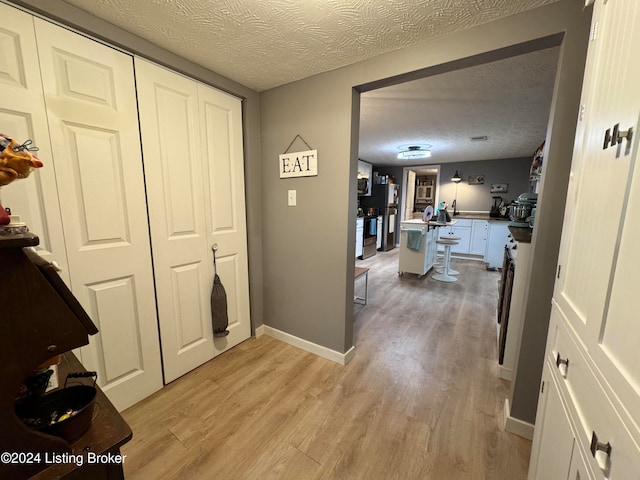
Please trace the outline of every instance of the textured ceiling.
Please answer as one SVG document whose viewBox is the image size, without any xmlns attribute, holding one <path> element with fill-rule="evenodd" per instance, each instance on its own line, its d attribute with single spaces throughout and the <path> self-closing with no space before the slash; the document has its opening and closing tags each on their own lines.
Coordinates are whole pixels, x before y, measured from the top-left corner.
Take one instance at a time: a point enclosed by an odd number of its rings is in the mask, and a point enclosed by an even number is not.
<svg viewBox="0 0 640 480">
<path fill-rule="evenodd" d="M 344 66 L 428 39 L 475 26 L 556 1 L 547 0 L 63 0 L 153 43 L 255 90 L 261 91 Z M 378 90 L 362 94 L 360 158 L 378 165 L 409 164 L 396 161 L 399 145 L 431 144 L 433 153 L 432 159 L 410 162 L 414 165 L 530 156 L 545 137 L 558 51 L 550 49 Z M 488 135 L 488 142 L 470 142 L 469 136 Z"/>
<path fill-rule="evenodd" d="M 552 3 L 557 0 L 64 0 L 168 50 L 251 88 L 260 91 L 363 60 L 431 38 L 482 24 L 536 7 Z"/>
<path fill-rule="evenodd" d="M 420 165 L 479 160 L 530 157 L 546 136 L 559 49 L 555 47 L 502 60 L 363 93 L 361 97 L 361 114 L 359 158 L 377 165 Z M 432 158 L 408 162 L 396 159 L 400 145 L 430 144 L 432 153 Z M 487 142 L 471 141 L 472 136 L 487 136 Z"/>
</svg>

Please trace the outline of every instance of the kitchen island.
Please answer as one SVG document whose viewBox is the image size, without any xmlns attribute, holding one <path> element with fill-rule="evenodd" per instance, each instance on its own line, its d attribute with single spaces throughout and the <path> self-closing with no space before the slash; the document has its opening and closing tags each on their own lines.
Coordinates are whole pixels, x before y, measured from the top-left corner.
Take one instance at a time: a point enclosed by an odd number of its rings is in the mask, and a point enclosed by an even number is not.
<svg viewBox="0 0 640 480">
<path fill-rule="evenodd" d="M 400 248 L 398 272 L 400 276 L 406 272 L 416 274 L 421 278 L 432 268 L 436 260 L 438 232 L 440 227 L 455 225 L 455 221 L 444 224 L 438 223 L 434 221 L 426 222 L 420 219 L 403 220 L 400 225 Z"/>
</svg>

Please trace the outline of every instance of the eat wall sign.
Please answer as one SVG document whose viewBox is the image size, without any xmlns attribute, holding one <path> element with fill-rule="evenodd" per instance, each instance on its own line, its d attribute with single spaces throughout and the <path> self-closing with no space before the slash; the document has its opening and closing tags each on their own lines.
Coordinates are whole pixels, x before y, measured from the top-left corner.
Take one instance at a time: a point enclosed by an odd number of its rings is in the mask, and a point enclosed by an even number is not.
<svg viewBox="0 0 640 480">
<path fill-rule="evenodd" d="M 279 155 L 279 168 L 280 178 L 302 177 L 309 176 L 317 176 L 317 150 L 310 150 L 306 151 L 288 153 Z"/>
</svg>

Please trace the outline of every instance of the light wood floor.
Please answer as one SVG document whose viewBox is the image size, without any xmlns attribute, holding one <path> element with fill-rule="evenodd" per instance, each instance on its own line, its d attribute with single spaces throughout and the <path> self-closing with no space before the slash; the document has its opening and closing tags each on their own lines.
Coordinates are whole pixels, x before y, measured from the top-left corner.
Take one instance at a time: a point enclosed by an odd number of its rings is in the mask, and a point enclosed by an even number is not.
<svg viewBox="0 0 640 480">
<path fill-rule="evenodd" d="M 525 480 L 531 442 L 504 431 L 502 409 L 509 387 L 497 378 L 495 316 L 499 273 L 486 271 L 483 263 L 466 260 L 454 260 L 461 273 L 459 283 L 447 284 L 409 274 L 397 276 L 398 249 L 379 254 L 357 264 L 369 267 L 369 305 L 354 307 L 356 357 L 344 367 L 266 336 L 246 342 L 174 382 L 156 394 L 123 413 L 134 432 L 134 439 L 124 447 L 126 479 L 260 479 L 475 480 L 480 479 Z"/>
</svg>

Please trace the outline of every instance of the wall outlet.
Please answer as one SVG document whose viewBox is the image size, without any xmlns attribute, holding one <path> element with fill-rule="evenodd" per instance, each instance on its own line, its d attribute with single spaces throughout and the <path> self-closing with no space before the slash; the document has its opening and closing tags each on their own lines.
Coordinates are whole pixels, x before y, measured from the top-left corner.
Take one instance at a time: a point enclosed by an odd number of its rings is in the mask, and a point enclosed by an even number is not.
<svg viewBox="0 0 640 480">
<path fill-rule="evenodd" d="M 288 190 L 288 206 L 296 206 L 296 190 Z"/>
</svg>

